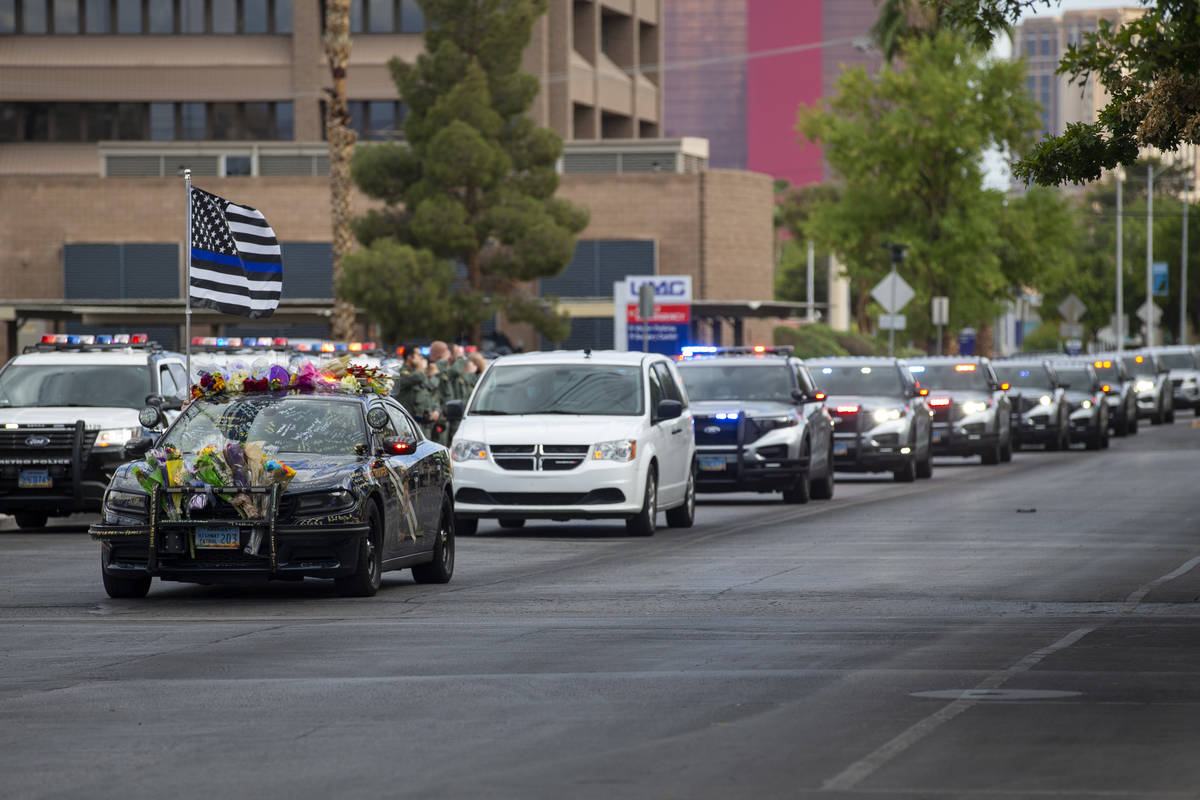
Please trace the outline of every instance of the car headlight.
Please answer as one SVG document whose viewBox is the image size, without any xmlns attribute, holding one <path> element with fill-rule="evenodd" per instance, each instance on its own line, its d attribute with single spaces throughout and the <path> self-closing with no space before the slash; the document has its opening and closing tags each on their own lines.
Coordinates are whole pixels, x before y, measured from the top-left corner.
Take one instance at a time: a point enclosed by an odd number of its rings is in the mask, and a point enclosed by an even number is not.
<svg viewBox="0 0 1200 800">
<path fill-rule="evenodd" d="M 1039 399 L 1039 403 L 1043 406 L 1050 406 L 1053 402 L 1053 398 L 1048 395 L 1042 395 Z"/>
<path fill-rule="evenodd" d="M 595 444 L 592 449 L 592 460 L 632 461 L 636 455 L 636 440 L 615 440 Z"/>
<path fill-rule="evenodd" d="M 874 421 L 881 424 L 886 422 L 900 419 L 903 414 L 902 409 L 892 408 L 882 408 L 874 411 L 873 416 Z"/>
<path fill-rule="evenodd" d="M 967 401 L 962 404 L 963 413 L 968 415 L 981 413 L 987 410 L 988 406 L 986 402 L 978 401 Z"/>
<path fill-rule="evenodd" d="M 756 425 L 763 430 L 770 430 L 799 425 L 799 418 L 795 415 L 781 415 L 783 416 L 765 417 L 757 417 L 753 418 Z"/>
<path fill-rule="evenodd" d="M 1092 402 L 1089 400 L 1083 400 L 1080 405 L 1081 409 L 1086 410 L 1092 408 Z"/>
<path fill-rule="evenodd" d="M 117 447 L 122 446 L 129 440 L 137 435 L 139 431 L 135 428 L 119 428 L 117 429 L 108 429 L 99 431 L 95 443 L 95 447 Z"/>
<path fill-rule="evenodd" d="M 454 442 L 451 452 L 453 460 L 461 462 L 473 460 L 486 460 L 488 456 L 487 444 L 475 441 L 460 440 Z"/>
<path fill-rule="evenodd" d="M 1152 392 L 1155 388 L 1155 381 L 1144 380 L 1138 380 L 1135 385 L 1135 392 L 1142 393 Z"/>
<path fill-rule="evenodd" d="M 297 515 L 315 516 L 332 514 L 347 510 L 354 505 L 355 499 L 352 493 L 343 489 L 329 491 L 311 492 L 297 495 L 295 511 Z"/>
<path fill-rule="evenodd" d="M 118 490 L 110 490 L 104 495 L 103 508 L 107 522 L 117 522 L 112 515 L 145 519 L 148 513 L 148 495 L 138 492 L 130 492 Z"/>
</svg>

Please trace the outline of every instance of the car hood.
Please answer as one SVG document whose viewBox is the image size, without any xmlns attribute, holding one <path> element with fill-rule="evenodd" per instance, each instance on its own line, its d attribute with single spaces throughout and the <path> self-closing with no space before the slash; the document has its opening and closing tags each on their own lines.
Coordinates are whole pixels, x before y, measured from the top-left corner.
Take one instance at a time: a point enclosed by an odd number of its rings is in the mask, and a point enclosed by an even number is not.
<svg viewBox="0 0 1200 800">
<path fill-rule="evenodd" d="M 990 399 L 991 394 L 987 392 L 971 390 L 949 390 L 929 389 L 929 397 L 949 397 L 956 403 L 960 403 L 970 401 L 986 401 Z"/>
<path fill-rule="evenodd" d="M 824 403 L 831 409 L 835 409 L 839 406 L 856 405 L 865 409 L 892 408 L 900 408 L 910 404 L 905 398 L 893 396 L 829 395 Z"/>
<path fill-rule="evenodd" d="M 458 441 L 470 440 L 493 444 L 524 444 L 589 445 L 600 442 L 622 439 L 637 439 L 644 431 L 646 423 L 643 417 L 622 416 L 566 415 L 544 415 L 484 416 L 466 416 L 454 438 Z"/>
<path fill-rule="evenodd" d="M 796 404 L 762 400 L 722 400 L 720 401 L 692 401 L 691 409 L 694 415 L 710 416 L 716 413 L 735 411 L 740 412 L 748 416 L 775 416 L 792 413 L 796 410 Z"/>
<path fill-rule="evenodd" d="M 88 428 L 108 429 L 121 428 L 140 428 L 139 418 L 139 410 L 123 407 L 92 407 L 65 406 L 61 407 L 16 407 L 0 408 L 0 423 L 13 423 L 25 425 L 50 424 L 72 424 L 77 420 L 82 419 Z"/>
</svg>

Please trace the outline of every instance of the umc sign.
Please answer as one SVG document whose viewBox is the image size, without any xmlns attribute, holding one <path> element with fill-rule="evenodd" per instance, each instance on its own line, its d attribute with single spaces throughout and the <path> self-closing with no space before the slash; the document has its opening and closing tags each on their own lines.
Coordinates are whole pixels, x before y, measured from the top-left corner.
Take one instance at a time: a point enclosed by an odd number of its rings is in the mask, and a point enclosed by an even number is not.
<svg viewBox="0 0 1200 800">
<path fill-rule="evenodd" d="M 618 350 L 643 351 L 643 331 L 648 328 L 649 340 L 648 351 L 672 355 L 677 354 L 682 346 L 688 344 L 691 319 L 692 276 L 627 276 L 625 280 L 614 283 L 614 347 Z M 638 291 L 643 284 L 652 285 L 655 296 L 655 313 L 649 320 L 643 320 L 638 314 Z"/>
</svg>

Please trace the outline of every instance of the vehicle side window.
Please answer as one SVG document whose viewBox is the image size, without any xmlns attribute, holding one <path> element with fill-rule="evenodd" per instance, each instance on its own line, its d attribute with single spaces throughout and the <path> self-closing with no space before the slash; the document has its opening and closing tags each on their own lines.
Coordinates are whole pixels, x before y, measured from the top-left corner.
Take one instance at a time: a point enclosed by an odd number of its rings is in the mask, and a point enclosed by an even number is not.
<svg viewBox="0 0 1200 800">
<path fill-rule="evenodd" d="M 182 397 L 186 394 L 189 388 L 189 383 L 186 371 L 182 365 L 174 363 L 168 363 L 168 368 L 177 385 L 180 389 L 179 395 Z"/>
<path fill-rule="evenodd" d="M 177 384 L 175 379 L 167 365 L 160 366 L 160 395 L 164 397 L 177 397 L 181 395 L 182 391 Z"/>
<path fill-rule="evenodd" d="M 401 438 L 413 441 L 418 441 L 422 438 L 418 428 L 413 424 L 399 405 L 394 405 L 385 401 L 383 405 L 387 411 L 392 424 L 397 432 L 397 435 Z"/>
<path fill-rule="evenodd" d="M 990 383 L 994 386 L 998 386 L 1001 382 L 998 377 L 993 368 L 989 363 L 987 366 L 987 376 Z"/>
<path fill-rule="evenodd" d="M 661 362 L 652 366 L 653 372 L 657 373 L 665 398 L 679 401 L 683 404 L 686 405 L 683 395 L 676 383 L 674 378 L 671 373 L 669 367 Z"/>
<path fill-rule="evenodd" d="M 661 400 L 664 399 L 664 391 L 661 382 L 655 369 L 651 368 L 648 372 L 650 391 L 650 410 L 652 417 L 656 412 L 656 410 Z"/>
<path fill-rule="evenodd" d="M 810 397 L 816 392 L 815 384 L 806 367 L 796 364 L 794 366 L 797 378 L 798 388 Z"/>
</svg>

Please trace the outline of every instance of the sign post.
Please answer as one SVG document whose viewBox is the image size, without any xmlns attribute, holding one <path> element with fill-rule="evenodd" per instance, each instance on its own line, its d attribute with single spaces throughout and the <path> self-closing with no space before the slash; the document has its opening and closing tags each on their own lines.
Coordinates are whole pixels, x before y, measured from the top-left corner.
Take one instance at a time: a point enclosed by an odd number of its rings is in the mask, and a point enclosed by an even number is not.
<svg viewBox="0 0 1200 800">
<path fill-rule="evenodd" d="M 1152 263 L 1152 272 L 1153 294 L 1157 297 L 1164 297 L 1169 295 L 1169 264 L 1165 261 L 1156 261 Z"/>
<path fill-rule="evenodd" d="M 638 315 L 642 318 L 643 328 L 643 352 L 648 352 L 649 346 L 649 320 L 655 315 L 655 291 L 652 283 L 643 283 L 638 289 Z"/>
<path fill-rule="evenodd" d="M 898 275 L 897 265 L 905 259 L 905 244 L 883 244 L 890 251 L 892 267 L 891 272 L 872 289 L 871 294 L 888 313 L 880 316 L 880 327 L 889 330 L 889 357 L 894 356 L 894 341 L 896 328 L 904 329 L 905 318 L 898 313 L 915 295 L 914 290 Z"/>
<path fill-rule="evenodd" d="M 947 296 L 936 296 L 932 298 L 932 305 L 931 314 L 932 322 L 937 328 L 937 353 L 939 356 L 943 355 L 943 346 L 942 342 L 943 332 L 943 326 L 948 324 L 948 302 L 949 300 Z"/>
</svg>

